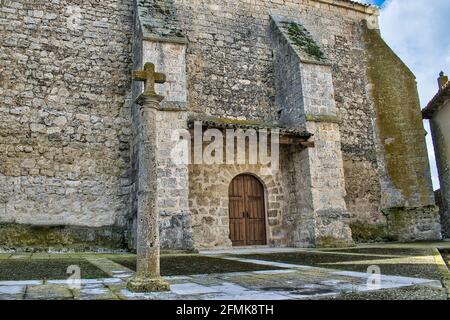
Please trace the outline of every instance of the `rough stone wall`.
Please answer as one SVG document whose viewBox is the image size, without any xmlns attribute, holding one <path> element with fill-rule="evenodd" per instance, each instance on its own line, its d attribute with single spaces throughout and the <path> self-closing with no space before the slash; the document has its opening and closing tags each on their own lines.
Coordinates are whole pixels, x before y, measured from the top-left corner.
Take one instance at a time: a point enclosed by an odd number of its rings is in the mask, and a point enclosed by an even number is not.
<svg viewBox="0 0 450 320">
<path fill-rule="evenodd" d="M 308 128 L 314 132 L 318 141 L 315 148 L 300 150 L 293 146 L 285 153 L 286 161 L 282 161 L 283 166 L 282 173 L 286 184 L 285 191 L 287 204 L 283 212 L 283 225 L 288 238 L 287 242 L 289 246 L 300 247 L 329 246 L 337 246 L 348 245 L 351 240 L 351 234 L 349 226 L 349 217 L 344 199 L 344 173 L 342 167 L 342 160 L 336 160 L 336 155 L 340 153 L 339 134 L 337 124 L 317 123 L 309 123 Z"/>
<path fill-rule="evenodd" d="M 156 159 L 158 186 L 157 206 L 160 216 L 160 240 L 162 249 L 193 249 L 192 218 L 189 209 L 188 197 L 189 193 L 188 166 L 182 163 L 175 163 L 176 159 L 172 153 L 177 142 L 173 140 L 173 130 L 178 129 L 187 129 L 187 112 L 170 111 L 158 111 L 156 119 L 155 125 L 158 130 Z"/>
<path fill-rule="evenodd" d="M 431 127 L 438 169 L 441 188 L 440 190 L 441 196 L 441 204 L 440 208 L 441 214 L 441 222 L 444 236 L 448 238 L 450 235 L 450 125 L 448 119 L 450 119 L 450 102 L 448 101 L 441 109 L 434 114 L 431 123 Z"/>
<path fill-rule="evenodd" d="M 115 226 L 122 230 L 126 225 L 129 208 L 130 176 L 130 112 L 127 94 L 130 88 L 132 15 L 131 0 L 79 1 L 52 1 L 2 0 L 0 8 L 0 151 L 0 222 L 24 225 L 63 225 L 87 227 Z M 78 239 L 80 234 L 73 228 L 67 228 L 66 232 Z M 28 241 L 18 235 L 16 246 Z M 97 233 L 93 232 L 88 238 L 95 239 Z M 9 237 L 10 244 L 15 240 Z"/>
<path fill-rule="evenodd" d="M 340 146 L 340 138 L 338 124 L 332 123 L 308 122 L 307 127 L 310 132 L 314 133 L 315 147 L 301 150 L 294 146 L 284 155 L 288 161 L 282 161 L 282 173 L 286 182 L 286 200 L 287 204 L 283 212 L 284 225 L 288 238 L 288 245 L 298 247 L 323 246 L 338 246 L 349 245 L 351 241 L 351 232 L 349 226 L 350 218 L 346 208 L 344 176 Z"/>
<path fill-rule="evenodd" d="M 169 56 L 175 64 L 165 64 L 163 51 L 174 52 L 171 44 L 150 45 L 147 50 L 137 42 L 132 54 L 133 9 L 131 0 L 79 1 L 75 3 L 62 0 L 49 1 L 1 0 L 0 16 L 0 118 L 0 222 L 22 224 L 61 225 L 123 229 L 135 210 L 133 184 L 137 169 L 130 159 L 136 155 L 132 121 L 130 106 L 130 74 L 133 54 L 136 69 L 141 68 L 145 50 L 147 60 L 156 58 L 157 70 L 169 73 L 178 80 L 158 87 L 168 96 L 174 107 L 185 97 L 189 110 L 210 115 L 277 121 L 278 117 L 275 93 L 272 35 L 270 15 L 285 16 L 300 20 L 330 60 L 341 135 L 347 195 L 347 206 L 355 220 L 382 222 L 381 202 L 395 205 L 385 199 L 397 194 L 384 186 L 382 193 L 378 176 L 378 164 L 384 167 L 385 157 L 377 157 L 375 120 L 376 116 L 367 73 L 368 58 L 365 35 L 361 20 L 375 18 L 368 13 L 346 8 L 343 1 L 336 0 L 339 6 L 329 5 L 334 0 L 261 0 L 257 2 L 237 0 L 173 0 L 189 43 L 186 53 L 187 77 L 180 70 L 176 56 Z M 425 188 L 429 187 L 424 167 L 405 178 L 424 182 Z M 285 221 L 277 211 L 275 231 Z M 416 205 L 426 205 L 431 198 L 427 195 L 417 201 Z M 423 147 L 407 150 L 408 155 L 423 153 Z M 271 231 L 274 239 L 285 239 L 281 232 Z M 295 204 L 294 190 L 289 190 L 290 204 Z M 292 177 L 283 172 L 280 180 L 291 181 Z M 177 89 L 184 80 L 188 90 Z M 142 36 L 134 33 L 135 40 L 143 42 Z M 425 162 L 422 156 L 416 159 L 419 166 Z M 414 190 L 411 196 L 428 193 Z M 237 173 L 253 169 L 237 168 Z M 409 123 L 409 117 L 396 120 Z M 134 93 L 139 92 L 141 86 L 135 86 Z M 424 228 L 434 229 L 432 222 Z M 426 210 L 416 215 L 421 218 Z M 417 133 L 418 126 L 410 129 Z M 295 169 L 286 163 L 291 172 Z M 301 156 L 293 161 L 302 161 Z"/>
<path fill-rule="evenodd" d="M 311 189 L 310 169 L 308 156 L 306 152 L 292 146 L 287 148 L 281 153 L 282 177 L 286 184 L 285 191 L 286 202 L 285 211 L 283 215 L 283 224 L 287 238 L 287 242 L 290 246 L 299 247 L 313 247 L 315 236 L 315 222 L 313 213 L 313 206 L 311 193 L 307 191 Z"/>
<path fill-rule="evenodd" d="M 129 249 L 136 250 L 137 240 L 137 217 L 138 205 L 137 201 L 138 181 L 138 174 L 139 170 L 138 159 L 139 145 L 138 132 L 140 116 L 139 115 L 139 105 L 135 103 L 132 103 L 131 108 L 131 133 L 130 154 L 131 158 L 130 193 L 130 214 L 128 218 L 128 227 L 127 231 L 128 245 Z M 133 70 L 142 70 L 144 64 L 143 61 L 143 35 L 139 18 L 137 14 L 137 9 L 136 2 L 133 3 L 134 12 L 132 46 L 132 58 Z M 139 82 L 132 82 L 131 94 L 131 98 L 134 102 L 143 91 L 143 85 Z"/>
<path fill-rule="evenodd" d="M 335 35 L 333 41 L 324 46 L 333 49 L 328 51 L 328 57 L 333 63 L 333 81 L 335 92 L 335 98 L 340 126 L 346 185 L 346 198 L 347 208 L 351 215 L 354 222 L 381 224 L 385 223 L 385 219 L 380 210 L 381 192 L 376 151 L 377 143 L 374 125 L 376 117 L 368 88 L 370 88 L 366 70 L 367 63 L 366 48 L 361 21 L 354 21 L 346 26 L 346 33 Z"/>
<path fill-rule="evenodd" d="M 323 3 L 319 1 L 293 0 L 279 1 L 263 0 L 256 3 L 236 0 L 216 1 L 180 1 L 175 1 L 180 20 L 189 40 L 187 54 L 189 105 L 192 110 L 202 112 L 216 116 L 229 116 L 242 118 L 274 120 L 278 119 L 278 111 L 275 100 L 275 79 L 272 54 L 272 32 L 270 15 L 290 17 L 301 21 L 331 61 L 336 104 L 339 118 L 343 152 L 347 194 L 346 199 L 348 209 L 356 219 L 375 221 L 382 221 L 383 217 L 380 211 L 380 187 L 378 177 L 373 124 L 375 116 L 368 96 L 367 85 L 365 47 L 361 25 L 362 20 L 376 18 L 365 13 Z"/>
<path fill-rule="evenodd" d="M 273 21 L 271 27 L 273 31 L 272 37 L 274 52 L 274 83 L 276 88 L 275 103 L 279 115 L 280 121 L 286 125 L 293 126 L 298 126 L 305 123 L 306 119 L 305 116 L 302 80 L 298 55 L 293 49 L 291 44 L 285 38 L 281 33 L 277 24 Z"/>
<path fill-rule="evenodd" d="M 338 124 L 322 122 L 308 122 L 307 127 L 308 131 L 314 134 L 316 142 L 315 148 L 308 148 L 304 152 L 308 154 L 310 171 L 311 187 L 311 197 L 314 209 L 315 231 L 315 245 L 320 246 L 344 246 L 352 243 L 351 231 L 349 227 L 349 215 L 346 207 L 345 198 L 345 185 L 339 128 Z"/>
<path fill-rule="evenodd" d="M 368 56 L 367 72 L 372 85 L 371 94 L 376 115 L 376 124 L 377 136 L 379 141 L 378 154 L 379 171 L 382 191 L 381 206 L 387 217 L 389 233 L 394 237 L 406 240 L 441 239 L 438 211 L 436 207 L 432 186 L 425 136 L 415 78 L 411 72 L 386 44 L 382 39 L 377 30 L 364 28 L 365 37 L 368 48 L 367 52 Z"/>
<path fill-rule="evenodd" d="M 144 41 L 143 54 L 143 62 L 154 62 L 158 72 L 163 72 L 166 76 L 166 82 L 163 84 L 156 84 L 155 87 L 156 92 L 157 92 L 165 97 L 162 102 L 162 106 L 168 108 L 185 108 L 187 99 L 187 85 L 186 62 L 185 58 L 186 54 L 186 44 L 148 41 Z"/>
<path fill-rule="evenodd" d="M 368 47 L 368 72 L 372 87 L 371 93 L 373 97 L 375 110 L 377 116 L 376 121 L 378 136 L 381 145 L 380 156 L 385 163 L 380 163 L 380 169 L 385 172 L 382 177 L 383 189 L 383 196 L 382 203 L 383 207 L 416 207 L 435 204 L 431 184 L 431 180 L 427 153 L 425 145 L 425 133 L 421 117 L 421 113 L 415 78 L 411 72 L 383 41 L 377 31 L 366 29 L 366 36 Z M 405 171 L 411 173 L 405 175 Z"/>
</svg>

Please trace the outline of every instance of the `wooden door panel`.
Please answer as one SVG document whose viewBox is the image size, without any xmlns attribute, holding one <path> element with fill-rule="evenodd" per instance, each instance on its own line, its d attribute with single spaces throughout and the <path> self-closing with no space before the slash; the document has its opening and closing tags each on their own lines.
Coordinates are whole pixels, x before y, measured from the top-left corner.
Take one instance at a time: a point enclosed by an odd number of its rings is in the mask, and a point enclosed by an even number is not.
<svg viewBox="0 0 450 320">
<path fill-rule="evenodd" d="M 246 245 L 246 238 L 245 215 L 245 199 L 244 192 L 243 177 L 239 176 L 240 177 L 235 178 L 230 185 L 229 192 L 229 205 L 230 227 L 230 238 L 234 246 L 242 246 Z"/>
<path fill-rule="evenodd" d="M 234 246 L 241 246 L 246 245 L 246 237 L 245 233 L 244 220 L 242 219 L 234 219 L 230 220 L 230 237 Z"/>
<path fill-rule="evenodd" d="M 252 176 L 246 176 L 246 182 L 245 199 L 247 215 L 246 225 L 247 229 L 247 245 L 262 245 L 266 243 L 265 213 L 264 202 L 264 190 L 262 185 L 257 179 Z"/>
<path fill-rule="evenodd" d="M 229 206 L 230 228 L 230 238 L 234 246 L 253 245 L 262 245 L 266 244 L 266 231 L 265 218 L 264 195 L 264 189 L 261 183 L 254 177 L 250 175 L 239 175 L 231 182 L 229 190 Z"/>
<path fill-rule="evenodd" d="M 247 244 L 250 245 L 264 245 L 265 243 L 265 221 L 262 220 L 264 219 L 249 219 L 247 222 Z"/>
</svg>

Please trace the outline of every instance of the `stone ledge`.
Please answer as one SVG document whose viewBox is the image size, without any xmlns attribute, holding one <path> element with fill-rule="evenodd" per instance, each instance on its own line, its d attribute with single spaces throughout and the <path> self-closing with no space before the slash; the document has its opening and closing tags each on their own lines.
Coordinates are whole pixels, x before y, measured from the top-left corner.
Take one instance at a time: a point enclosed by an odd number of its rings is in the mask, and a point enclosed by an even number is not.
<svg viewBox="0 0 450 320">
<path fill-rule="evenodd" d="M 339 124 L 341 122 L 336 115 L 317 115 L 307 114 L 306 116 L 305 114 L 306 121 L 316 122 L 335 123 Z"/>
</svg>

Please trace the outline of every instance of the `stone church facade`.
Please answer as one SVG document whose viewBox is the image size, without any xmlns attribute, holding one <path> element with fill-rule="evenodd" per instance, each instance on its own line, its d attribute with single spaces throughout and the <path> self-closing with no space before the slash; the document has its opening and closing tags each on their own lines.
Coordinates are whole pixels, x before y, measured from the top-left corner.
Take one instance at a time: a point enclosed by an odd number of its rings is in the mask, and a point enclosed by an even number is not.
<svg viewBox="0 0 450 320">
<path fill-rule="evenodd" d="M 436 240 L 441 238 L 440 220 L 433 193 L 415 77 L 380 37 L 377 8 L 345 0 L 202 0 L 160 0 L 50 1 L 0 0 L 0 247 L 65 248 L 87 249 L 96 248 L 133 249 L 136 245 L 137 216 L 143 153 L 139 149 L 140 109 L 136 101 L 143 89 L 141 82 L 132 81 L 132 70 L 143 70 L 145 63 L 154 63 L 156 71 L 165 75 L 166 81 L 156 85 L 156 92 L 165 98 L 153 112 L 151 156 L 155 177 L 155 208 L 159 212 L 161 248 L 167 249 L 221 248 L 242 245 L 262 245 L 299 247 L 348 245 L 354 241 L 415 240 Z M 279 169 L 267 175 L 260 164 L 235 164 L 175 163 L 171 154 L 177 142 L 172 138 L 175 130 L 190 132 L 201 120 L 201 130 L 280 130 Z"/>
</svg>

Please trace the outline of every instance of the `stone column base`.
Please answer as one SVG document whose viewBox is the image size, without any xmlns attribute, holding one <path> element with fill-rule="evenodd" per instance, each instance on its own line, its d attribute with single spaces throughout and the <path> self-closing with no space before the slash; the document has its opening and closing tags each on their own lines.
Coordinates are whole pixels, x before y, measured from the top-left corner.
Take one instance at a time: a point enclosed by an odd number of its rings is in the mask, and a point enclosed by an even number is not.
<svg viewBox="0 0 450 320">
<path fill-rule="evenodd" d="M 346 209 L 322 209 L 320 210 L 316 210 L 315 215 L 315 246 L 318 247 L 330 248 L 347 247 L 354 245 L 349 224 L 349 214 Z"/>
<path fill-rule="evenodd" d="M 151 292 L 157 292 L 170 291 L 170 284 L 162 278 L 142 278 L 136 277 L 132 279 L 127 283 L 127 288 L 131 291 L 140 293 Z"/>
</svg>

